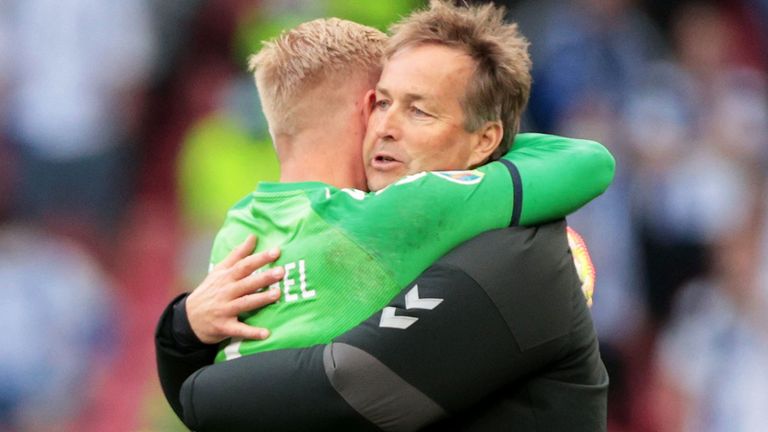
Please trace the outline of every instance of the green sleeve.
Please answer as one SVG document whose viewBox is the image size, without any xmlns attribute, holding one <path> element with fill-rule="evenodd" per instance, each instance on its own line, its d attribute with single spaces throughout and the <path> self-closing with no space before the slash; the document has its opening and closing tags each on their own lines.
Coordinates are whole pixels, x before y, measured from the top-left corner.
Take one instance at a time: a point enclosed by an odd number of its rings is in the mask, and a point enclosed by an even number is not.
<svg viewBox="0 0 768 432">
<path fill-rule="evenodd" d="M 406 177 L 378 192 L 367 194 L 341 191 L 328 200 L 315 200 L 313 206 L 319 215 L 369 254 L 372 260 L 381 263 L 395 276 L 397 287 L 404 286 L 440 257 L 458 245 L 486 231 L 505 227 L 510 224 L 513 202 L 512 197 L 513 189 L 507 169 L 500 163 L 482 170 L 425 172 Z"/>
<path fill-rule="evenodd" d="M 345 234 L 362 248 L 369 251 L 372 258 L 383 263 L 399 277 L 405 278 L 397 283 L 407 283 L 437 259 L 458 245 L 483 232 L 516 224 L 534 224 L 563 217 L 587 203 L 605 190 L 613 175 L 613 159 L 604 147 L 596 142 L 536 134 L 523 134 L 516 140 L 515 147 L 501 161 L 488 164 L 476 170 L 432 172 L 424 172 L 406 177 L 376 193 L 337 193 L 332 200 L 313 200 L 315 209 L 320 216 Z"/>
<path fill-rule="evenodd" d="M 512 224 L 532 225 L 564 217 L 583 206 L 606 190 L 614 176 L 615 162 L 612 156 L 605 147 L 595 141 L 567 138 L 551 135 L 525 133 L 517 136 L 512 149 L 499 162 L 506 164 L 513 177 L 520 176 L 515 188 L 515 205 Z"/>
</svg>

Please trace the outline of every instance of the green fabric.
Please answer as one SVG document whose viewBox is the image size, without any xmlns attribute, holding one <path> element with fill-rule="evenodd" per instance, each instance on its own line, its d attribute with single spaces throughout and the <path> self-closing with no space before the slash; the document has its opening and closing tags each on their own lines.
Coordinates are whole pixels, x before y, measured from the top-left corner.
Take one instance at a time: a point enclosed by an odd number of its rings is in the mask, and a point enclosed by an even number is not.
<svg viewBox="0 0 768 432">
<path fill-rule="evenodd" d="M 520 225 L 531 225 L 560 218 L 573 212 L 603 192 L 612 181 L 615 168 L 615 161 L 609 152 L 601 145 L 593 141 L 567 138 L 550 135 L 527 133 L 518 135 L 514 143 L 513 150 L 507 153 L 503 158 L 513 162 L 519 170 L 522 181 L 522 214 L 520 220 Z"/>
<path fill-rule="evenodd" d="M 301 347 L 328 342 L 385 306 L 392 297 L 440 257 L 461 243 L 485 231 L 509 226 L 513 211 L 513 183 L 508 168 L 499 161 L 471 171 L 425 172 L 406 177 L 375 194 L 349 189 L 340 190 L 317 182 L 288 184 L 260 183 L 258 189 L 232 208 L 214 243 L 211 263 L 218 263 L 251 232 L 259 237 L 257 252 L 279 245 L 283 253 L 276 264 L 286 266 L 287 276 L 279 285 L 283 292 L 280 302 L 240 318 L 249 324 L 270 329 L 272 336 L 264 341 L 235 341 L 223 344 L 216 361 L 268 350 Z M 567 139 L 545 135 L 523 134 L 516 141 L 515 149 L 505 156 L 517 166 L 522 176 L 524 222 L 529 224 L 562 217 L 603 192 L 610 182 L 613 172 L 613 158 L 599 143 Z M 590 174 L 569 185 L 574 176 Z"/>
</svg>

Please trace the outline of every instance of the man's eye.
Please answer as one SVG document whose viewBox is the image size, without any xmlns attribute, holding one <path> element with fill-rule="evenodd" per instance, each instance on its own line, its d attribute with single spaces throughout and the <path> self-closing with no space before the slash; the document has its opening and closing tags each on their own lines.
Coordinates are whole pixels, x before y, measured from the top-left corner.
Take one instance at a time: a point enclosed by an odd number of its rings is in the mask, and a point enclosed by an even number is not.
<svg viewBox="0 0 768 432">
<path fill-rule="evenodd" d="M 375 107 L 379 109 L 385 109 L 389 108 L 390 104 L 390 103 L 388 100 L 384 99 L 380 99 L 375 102 Z"/>
<path fill-rule="evenodd" d="M 411 106 L 411 112 L 415 115 L 421 117 L 428 117 L 431 115 L 426 112 L 415 106 Z"/>
</svg>

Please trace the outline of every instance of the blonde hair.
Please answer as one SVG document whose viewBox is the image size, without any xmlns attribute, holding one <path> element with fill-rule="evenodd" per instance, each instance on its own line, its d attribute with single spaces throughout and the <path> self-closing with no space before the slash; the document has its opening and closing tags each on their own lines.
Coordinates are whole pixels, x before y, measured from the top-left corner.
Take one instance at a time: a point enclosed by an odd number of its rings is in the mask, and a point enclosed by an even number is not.
<svg viewBox="0 0 768 432">
<path fill-rule="evenodd" d="M 390 29 L 391 36 L 385 54 L 385 58 L 390 58 L 401 49 L 424 44 L 437 44 L 456 48 L 468 54 L 476 63 L 476 68 L 461 103 L 466 117 L 464 128 L 472 133 L 488 121 L 501 121 L 504 129 L 504 137 L 490 159 L 497 159 L 508 151 L 520 126 L 520 118 L 530 96 L 531 80 L 530 70 L 532 64 L 528 52 L 529 43 L 518 31 L 517 24 L 504 22 L 505 8 L 492 5 L 458 7 L 439 0 L 432 0 L 428 9 L 416 12 L 396 23 Z"/>
<path fill-rule="evenodd" d="M 299 120 L 291 113 L 301 100 L 304 93 L 332 78 L 334 83 L 355 74 L 376 80 L 380 74 L 384 47 L 388 37 L 381 31 L 349 21 L 335 18 L 312 20 L 284 32 L 273 40 L 265 42 L 261 50 L 249 58 L 249 69 L 253 72 L 265 115 L 273 133 L 295 133 Z"/>
</svg>

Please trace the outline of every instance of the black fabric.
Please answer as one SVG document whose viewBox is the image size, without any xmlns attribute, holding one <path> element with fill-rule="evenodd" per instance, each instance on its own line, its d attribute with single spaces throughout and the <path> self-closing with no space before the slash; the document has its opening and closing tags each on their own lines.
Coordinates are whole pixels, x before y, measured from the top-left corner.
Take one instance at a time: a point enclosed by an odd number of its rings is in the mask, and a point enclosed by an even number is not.
<svg viewBox="0 0 768 432">
<path fill-rule="evenodd" d="M 561 222 L 532 228 L 517 227 L 483 234 L 442 258 L 440 263 L 460 269 L 482 286 L 510 328 L 523 351 L 540 345 L 545 342 L 567 335 L 571 331 L 572 309 L 574 305 L 567 301 L 574 292 L 580 291 L 581 284 L 575 270 L 572 257 L 565 233 L 565 223 Z"/>
<path fill-rule="evenodd" d="M 598 343 L 590 313 L 580 289 L 573 289 L 568 292 L 555 289 L 548 302 L 558 303 L 568 318 L 569 332 L 551 339 L 552 329 L 546 326 L 549 316 L 543 315 L 532 321 L 524 321 L 522 316 L 511 320 L 513 333 L 527 340 L 536 342 L 510 359 L 515 365 L 515 359 L 521 363 L 511 367 L 512 373 L 519 372 L 523 374 L 507 381 L 502 388 L 488 395 L 470 407 L 455 411 L 454 415 L 425 429 L 427 431 L 495 431 L 504 430 L 527 431 L 606 431 L 608 375 L 600 357 Z M 516 300 L 528 300 L 531 307 L 539 307 L 534 297 L 527 296 Z M 538 339 L 533 329 L 543 330 Z M 527 373 L 523 371 L 524 366 L 528 368 Z"/>
<path fill-rule="evenodd" d="M 460 270 L 437 263 L 416 280 L 421 297 L 443 299 L 442 303 L 432 310 L 405 309 L 404 298 L 410 287 L 397 296 L 389 305 L 398 308 L 397 314 L 415 317 L 420 319 L 406 330 L 379 328 L 380 314 L 376 314 L 354 330 L 338 338 L 337 341 L 353 345 L 370 353 L 407 381 L 431 397 L 446 410 L 456 412 L 466 405 L 466 400 L 478 400 L 508 380 L 509 361 L 518 351 L 516 343 L 505 322 L 491 301 L 477 283 Z"/>
<path fill-rule="evenodd" d="M 479 431 L 490 430 L 599 432 L 605 430 L 608 377 L 599 356 L 596 335 L 567 244 L 564 221 L 532 228 L 512 228 L 485 234 L 449 253 L 390 302 L 398 314 L 419 319 L 406 329 L 379 327 L 382 313 L 378 313 L 334 341 L 349 344 L 370 354 L 444 409 L 448 417 L 424 430 Z M 187 380 L 181 393 L 181 413 L 186 423 L 201 430 L 370 430 L 376 427 L 342 400 L 332 387 L 323 371 L 323 345 L 300 350 L 284 350 L 249 356 L 204 368 Z M 405 297 L 417 284 L 419 297 L 444 300 L 433 309 L 407 309 Z M 186 362 L 163 387 L 170 401 L 179 377 L 190 370 Z M 171 366 L 167 361 L 179 359 L 170 355 L 161 371 L 161 382 Z M 387 409 L 386 398 L 377 399 L 376 413 Z"/>
<path fill-rule="evenodd" d="M 480 431 L 484 430 L 549 431 L 600 431 L 606 429 L 608 376 L 600 358 L 595 331 L 567 243 L 564 221 L 532 228 L 510 228 L 481 235 L 448 254 L 416 280 L 421 298 L 443 298 L 443 302 L 433 310 L 404 310 L 406 289 L 389 304 L 403 314 L 420 319 L 405 331 L 377 328 L 380 313 L 336 340 L 356 346 L 372 354 L 410 383 L 431 397 L 452 415 L 428 430 Z"/>
<path fill-rule="evenodd" d="M 240 358 L 200 369 L 185 382 L 180 393 L 183 410 L 183 422 L 195 431 L 224 431 L 228 432 L 251 431 L 374 431 L 379 430 L 353 410 L 329 384 L 323 365 L 323 344 L 308 349 L 275 351 Z"/>
<path fill-rule="evenodd" d="M 184 381 L 193 373 L 202 367 L 212 363 L 217 352 L 217 345 L 206 345 L 199 341 L 192 331 L 187 318 L 184 306 L 187 294 L 182 294 L 174 299 L 164 311 L 160 318 L 155 334 L 156 359 L 161 386 L 166 398 L 177 416 L 182 417 L 182 409 L 179 399 L 179 392 Z"/>
<path fill-rule="evenodd" d="M 175 330 L 172 334 L 179 347 L 193 351 L 210 349 L 218 346 L 218 344 L 206 344 L 199 340 L 192 329 L 188 318 L 186 314 L 186 306 L 187 294 L 181 294 L 173 304 L 172 326 Z"/>
</svg>

